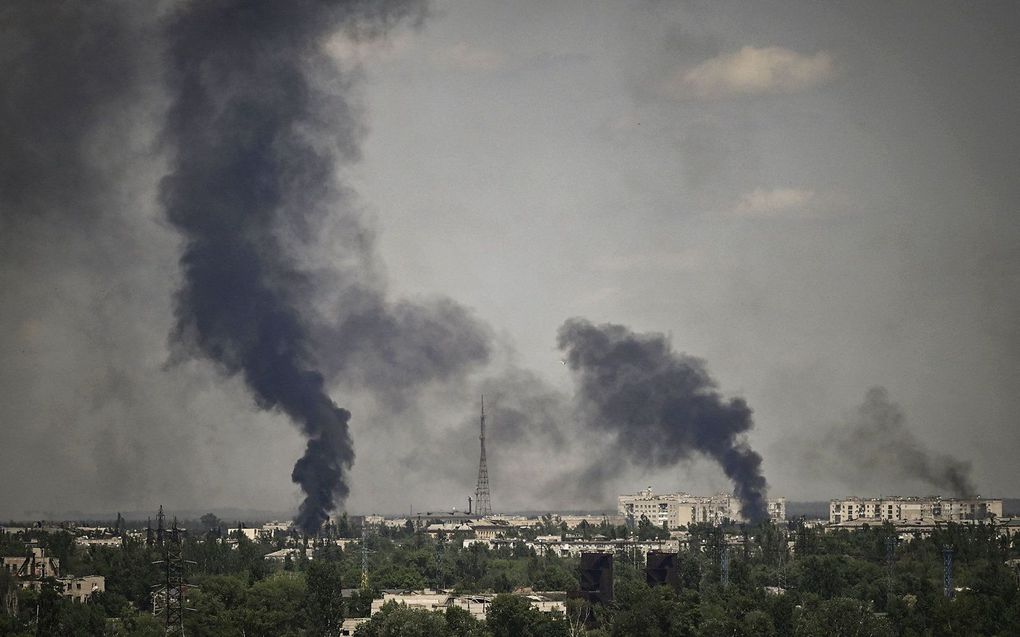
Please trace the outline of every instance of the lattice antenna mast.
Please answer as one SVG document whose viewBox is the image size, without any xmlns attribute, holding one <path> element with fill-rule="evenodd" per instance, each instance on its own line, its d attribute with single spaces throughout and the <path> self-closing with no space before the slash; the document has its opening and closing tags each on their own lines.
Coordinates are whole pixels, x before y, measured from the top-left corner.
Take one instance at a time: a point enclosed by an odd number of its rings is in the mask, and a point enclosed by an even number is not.
<svg viewBox="0 0 1020 637">
<path fill-rule="evenodd" d="M 492 514 L 485 448 L 485 425 L 484 396 L 482 396 L 481 403 L 480 430 L 480 458 L 477 483 L 475 495 L 475 507 L 476 513 L 480 516 L 488 516 Z"/>
</svg>

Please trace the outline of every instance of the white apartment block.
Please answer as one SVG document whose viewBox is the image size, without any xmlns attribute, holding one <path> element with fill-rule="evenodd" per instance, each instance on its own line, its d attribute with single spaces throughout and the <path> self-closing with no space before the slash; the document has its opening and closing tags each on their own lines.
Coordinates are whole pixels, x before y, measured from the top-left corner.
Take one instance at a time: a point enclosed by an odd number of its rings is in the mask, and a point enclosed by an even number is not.
<svg viewBox="0 0 1020 637">
<path fill-rule="evenodd" d="M 923 520 L 946 521 L 981 520 L 1002 517 L 1002 499 L 964 498 L 943 498 L 939 496 L 917 497 L 888 496 L 890 497 L 870 498 L 851 497 L 831 500 L 829 508 L 829 523 L 837 524 L 859 520 L 874 520 L 878 522 L 917 521 Z"/>
<path fill-rule="evenodd" d="M 651 486 L 635 495 L 622 495 L 618 497 L 618 513 L 626 519 L 636 522 L 643 516 L 656 526 L 666 526 L 669 530 L 688 527 L 692 524 L 703 523 L 718 525 L 728 522 L 740 523 L 748 521 L 740 513 L 740 502 L 735 496 L 723 493 L 711 496 L 697 496 L 686 493 L 653 494 Z M 768 499 L 767 507 L 769 518 L 782 521 L 786 514 L 786 498 Z"/>
</svg>

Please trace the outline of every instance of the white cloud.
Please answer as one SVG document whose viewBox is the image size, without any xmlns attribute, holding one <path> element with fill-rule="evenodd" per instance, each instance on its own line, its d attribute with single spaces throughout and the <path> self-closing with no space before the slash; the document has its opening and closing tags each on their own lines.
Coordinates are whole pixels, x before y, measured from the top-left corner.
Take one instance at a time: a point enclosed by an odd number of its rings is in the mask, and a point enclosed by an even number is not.
<svg viewBox="0 0 1020 637">
<path fill-rule="evenodd" d="M 664 84 L 664 91 L 670 96 L 683 99 L 693 97 L 707 99 L 739 95 L 751 95 L 771 93 L 792 93 L 828 81 L 835 73 L 833 59 L 829 53 L 821 51 L 813 55 L 805 55 L 780 47 L 757 48 L 747 46 L 735 53 L 725 54 L 707 60 L 693 68 L 680 70 Z"/>
<path fill-rule="evenodd" d="M 768 190 L 759 188 L 750 193 L 744 195 L 733 210 L 734 214 L 747 217 L 772 217 L 785 216 L 806 217 L 811 215 L 806 209 L 807 204 L 811 202 L 815 195 L 813 191 L 809 190 L 790 188 L 779 188 Z"/>
<path fill-rule="evenodd" d="M 498 69 L 504 66 L 505 58 L 500 52 L 480 46 L 461 41 L 453 45 L 436 52 L 432 57 L 433 62 L 439 66 L 462 71 L 489 71 Z"/>
</svg>

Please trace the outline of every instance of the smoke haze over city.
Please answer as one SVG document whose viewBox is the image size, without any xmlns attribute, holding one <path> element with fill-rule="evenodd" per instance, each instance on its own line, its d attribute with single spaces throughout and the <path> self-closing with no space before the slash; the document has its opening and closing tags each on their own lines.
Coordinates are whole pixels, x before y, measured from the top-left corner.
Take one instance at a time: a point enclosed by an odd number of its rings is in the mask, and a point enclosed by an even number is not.
<svg viewBox="0 0 1020 637">
<path fill-rule="evenodd" d="M 495 510 L 613 508 L 615 496 L 653 485 L 657 491 L 738 492 L 751 513 L 766 493 L 794 499 L 925 492 L 1011 497 L 1020 408 L 1020 234 L 1016 104 L 1020 102 L 1020 16 L 1012 4 L 861 3 L 835 8 L 808 3 L 532 3 L 514 8 L 493 2 L 126 2 L 15 2 L 0 7 L 0 308 L 1 517 L 51 512 L 230 507 L 294 510 L 309 530 L 339 502 L 351 512 L 388 512 L 463 507 L 475 488 L 479 396 L 485 394 L 489 473 Z"/>
</svg>

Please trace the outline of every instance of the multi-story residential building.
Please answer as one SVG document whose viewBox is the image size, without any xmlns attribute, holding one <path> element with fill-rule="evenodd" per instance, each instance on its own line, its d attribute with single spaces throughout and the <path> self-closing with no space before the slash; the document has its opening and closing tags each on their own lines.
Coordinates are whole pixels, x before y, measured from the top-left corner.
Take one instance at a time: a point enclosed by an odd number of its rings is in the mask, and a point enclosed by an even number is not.
<svg viewBox="0 0 1020 637">
<path fill-rule="evenodd" d="M 747 521 L 741 513 L 739 500 L 735 496 L 723 493 L 711 496 L 697 496 L 686 493 L 655 494 L 649 487 L 635 495 L 621 495 L 618 499 L 618 512 L 629 521 L 637 521 L 644 517 L 657 526 L 665 526 L 670 529 L 684 528 L 696 523 L 706 523 L 718 525 L 728 522 L 742 523 Z M 780 520 L 785 519 L 786 509 L 786 498 L 768 499 L 767 510 L 770 518 Z"/>
<path fill-rule="evenodd" d="M 852 497 L 831 500 L 829 508 L 829 523 L 837 524 L 861 520 L 889 521 L 893 522 L 919 520 L 949 521 L 980 520 L 1002 517 L 1002 499 L 966 498 L 943 498 L 939 496 L 918 497 L 914 496 L 907 497 L 893 496 L 874 498 Z"/>
</svg>

